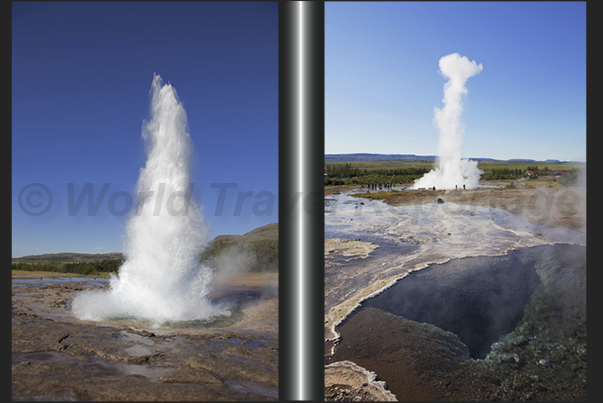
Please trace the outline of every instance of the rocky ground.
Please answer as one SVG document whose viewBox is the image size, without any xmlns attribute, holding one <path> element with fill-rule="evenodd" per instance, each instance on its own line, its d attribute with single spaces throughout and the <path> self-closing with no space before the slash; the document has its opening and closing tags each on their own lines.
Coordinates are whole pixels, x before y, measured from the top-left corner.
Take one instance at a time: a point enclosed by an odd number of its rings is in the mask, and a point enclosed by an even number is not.
<svg viewBox="0 0 603 403">
<path fill-rule="evenodd" d="M 13 279 L 12 296 L 12 400 L 276 400 L 278 396 L 278 323 L 277 273 L 255 273 L 217 279 L 213 297 L 231 301 L 239 307 L 240 314 L 233 321 L 214 328 L 146 329 L 124 322 L 103 323 L 80 321 L 71 316 L 69 310 L 71 301 L 76 292 L 86 289 L 105 286 L 107 280 L 57 278 Z"/>
<path fill-rule="evenodd" d="M 544 256 L 537 269 L 540 277 L 540 283 L 526 308 L 522 319 L 514 330 L 494 345 L 487 359 L 473 359 L 465 346 L 456 335 L 426 323 L 417 323 L 375 308 L 361 308 L 337 327 L 340 338 L 334 343 L 328 340 L 325 350 L 326 375 L 325 380 L 325 400 L 382 400 L 383 392 L 392 392 L 398 400 L 411 401 L 472 400 L 586 400 L 586 308 L 585 295 L 586 265 L 584 252 L 576 254 L 572 270 L 563 269 L 554 264 L 563 256 Z M 566 228 L 585 233 L 586 217 L 586 190 L 582 188 L 543 187 L 539 188 L 504 188 L 500 187 L 460 191 L 429 190 L 402 192 L 375 192 L 369 195 L 359 189 L 358 195 L 371 199 L 380 199 L 391 205 L 414 205 L 433 202 L 440 198 L 445 202 L 491 207 L 508 211 L 528 222 L 552 228 Z M 361 374 L 376 373 L 375 381 L 385 381 L 380 392 L 366 390 Z M 348 366 L 344 371 L 332 365 L 344 362 L 356 363 L 360 368 L 355 379 L 348 374 L 355 371 Z"/>
<path fill-rule="evenodd" d="M 386 389 L 385 381 L 378 381 L 375 373 L 368 371 L 361 367 L 350 361 L 338 361 L 325 367 L 325 384 L 330 385 L 325 388 L 325 400 L 342 401 L 350 400 L 357 401 L 396 401 L 395 396 Z"/>
<path fill-rule="evenodd" d="M 505 209 L 533 223 L 542 224 L 552 227 L 561 226 L 576 230 L 584 229 L 586 214 L 586 188 L 566 187 L 554 187 L 542 186 L 505 188 L 511 181 L 499 181 L 496 188 L 485 187 L 468 190 L 434 190 L 387 192 L 374 192 L 370 195 L 360 194 L 360 196 L 378 199 L 385 199 L 388 204 L 397 205 L 419 204 L 432 202 L 438 198 L 447 201 L 462 204 L 477 205 Z"/>
</svg>

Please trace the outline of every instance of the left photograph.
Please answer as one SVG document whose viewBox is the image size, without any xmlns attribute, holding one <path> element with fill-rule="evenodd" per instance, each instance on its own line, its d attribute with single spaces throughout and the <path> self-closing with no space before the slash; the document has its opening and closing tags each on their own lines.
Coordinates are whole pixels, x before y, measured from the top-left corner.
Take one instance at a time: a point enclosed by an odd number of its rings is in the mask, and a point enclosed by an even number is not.
<svg viewBox="0 0 603 403">
<path fill-rule="evenodd" d="M 12 400 L 278 400 L 278 2 L 13 2 L 12 9 Z"/>
</svg>

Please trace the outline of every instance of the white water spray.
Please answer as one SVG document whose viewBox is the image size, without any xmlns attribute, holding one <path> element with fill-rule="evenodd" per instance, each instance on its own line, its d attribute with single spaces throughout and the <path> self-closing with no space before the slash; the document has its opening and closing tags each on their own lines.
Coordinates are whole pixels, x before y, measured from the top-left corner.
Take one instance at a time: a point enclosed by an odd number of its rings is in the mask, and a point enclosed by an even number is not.
<svg viewBox="0 0 603 403">
<path fill-rule="evenodd" d="M 477 161 L 461 159 L 461 147 L 464 131 L 464 127 L 460 118 L 463 109 L 462 96 L 468 93 L 465 84 L 468 78 L 480 73 L 483 68 L 482 64 L 477 65 L 475 61 L 471 61 L 465 56 L 461 57 L 457 52 L 443 57 L 439 61 L 439 65 L 442 75 L 450 79 L 444 86 L 443 108 L 434 108 L 434 123 L 440 132 L 438 148 L 438 168 L 432 170 L 416 181 L 413 188 L 429 188 L 434 186 L 438 189 L 452 189 L 465 187 L 469 189 L 477 187 L 480 176 L 483 172 L 477 168 Z"/>
<path fill-rule="evenodd" d="M 226 308 L 212 303 L 208 296 L 213 275 L 211 269 L 198 263 L 207 234 L 207 228 L 200 208 L 194 200 L 190 180 L 192 142 L 188 133 L 186 112 L 178 98 L 175 89 L 169 84 L 163 85 L 160 75 L 154 75 L 151 91 L 151 120 L 144 125 L 142 135 L 148 146 L 148 155 L 145 167 L 141 169 L 136 189 L 139 200 L 136 213 L 132 215 L 127 223 L 125 249 L 126 260 L 119 270 L 119 276 L 112 276 L 107 290 L 86 291 L 79 294 L 73 300 L 73 312 L 79 319 L 100 320 L 119 318 L 135 318 L 149 321 L 156 326 L 166 322 L 197 320 L 228 313 Z"/>
</svg>

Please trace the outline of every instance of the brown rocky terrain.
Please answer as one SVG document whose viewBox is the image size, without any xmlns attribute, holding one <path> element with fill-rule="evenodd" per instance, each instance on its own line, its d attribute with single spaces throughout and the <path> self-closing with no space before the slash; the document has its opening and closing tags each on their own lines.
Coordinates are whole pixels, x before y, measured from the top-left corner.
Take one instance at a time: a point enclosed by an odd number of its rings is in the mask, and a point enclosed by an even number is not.
<svg viewBox="0 0 603 403">
<path fill-rule="evenodd" d="M 12 400 L 276 400 L 278 396 L 278 278 L 276 273 L 248 273 L 244 275 L 216 278 L 213 298 L 229 301 L 238 308 L 238 314 L 212 327 L 146 328 L 129 321 L 97 322 L 79 321 L 70 315 L 70 303 L 77 291 L 106 286 L 106 280 L 81 279 L 76 281 L 67 277 L 13 279 L 12 304 Z"/>
</svg>

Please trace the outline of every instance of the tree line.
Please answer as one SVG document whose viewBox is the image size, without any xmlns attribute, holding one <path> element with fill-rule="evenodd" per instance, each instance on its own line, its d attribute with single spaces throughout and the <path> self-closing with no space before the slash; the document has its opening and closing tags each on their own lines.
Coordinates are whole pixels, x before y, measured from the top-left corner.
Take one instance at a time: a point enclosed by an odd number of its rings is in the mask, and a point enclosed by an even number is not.
<svg viewBox="0 0 603 403">
<path fill-rule="evenodd" d="M 363 169 L 354 166 L 350 163 L 331 164 L 325 167 L 325 173 L 324 182 L 325 186 L 336 185 L 367 185 L 373 183 L 387 183 L 408 184 L 423 176 L 429 169 L 422 167 L 394 168 Z M 484 172 L 481 177 L 482 180 L 493 180 L 516 179 L 525 177 L 526 171 L 540 171 L 539 165 L 528 165 L 527 167 L 509 168 L 481 168 Z M 574 182 L 579 173 L 579 169 L 572 168 L 558 180 L 564 185 Z M 550 171 L 549 166 L 544 166 L 542 171 Z"/>
<path fill-rule="evenodd" d="M 35 271 L 42 271 L 53 272 L 70 273 L 84 275 L 92 275 L 104 273 L 117 273 L 118 269 L 123 263 L 125 259 L 103 259 L 105 260 L 96 261 L 73 263 L 64 263 L 56 261 L 30 263 L 16 262 L 12 262 L 12 270 Z"/>
<path fill-rule="evenodd" d="M 325 175 L 324 182 L 325 186 L 336 185 L 367 185 L 373 183 L 397 183 L 402 184 L 411 183 L 428 172 L 428 169 L 421 167 L 395 168 L 362 169 L 354 166 L 349 163 L 327 165 L 325 168 Z"/>
<path fill-rule="evenodd" d="M 527 169 L 517 168 L 491 168 L 489 169 L 484 169 L 484 174 L 480 175 L 482 180 L 491 180 L 512 179 L 516 178 L 523 177 Z"/>
<path fill-rule="evenodd" d="M 490 180 L 513 179 L 522 177 L 526 177 L 526 171 L 541 171 L 537 165 L 532 166 L 527 166 L 527 168 L 487 168 L 483 169 L 484 173 L 481 177 L 482 180 Z M 567 173 L 563 174 L 559 180 L 560 184 L 567 185 L 573 183 L 579 174 L 580 170 L 576 168 L 570 168 Z M 548 166 L 544 166 L 543 171 L 550 174 L 550 170 Z"/>
</svg>

